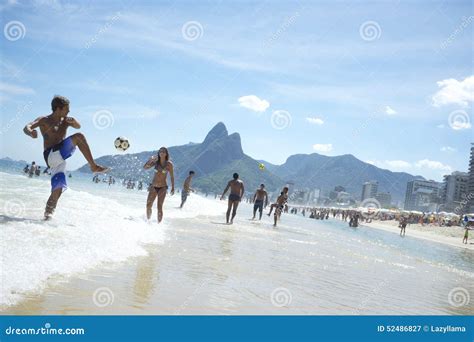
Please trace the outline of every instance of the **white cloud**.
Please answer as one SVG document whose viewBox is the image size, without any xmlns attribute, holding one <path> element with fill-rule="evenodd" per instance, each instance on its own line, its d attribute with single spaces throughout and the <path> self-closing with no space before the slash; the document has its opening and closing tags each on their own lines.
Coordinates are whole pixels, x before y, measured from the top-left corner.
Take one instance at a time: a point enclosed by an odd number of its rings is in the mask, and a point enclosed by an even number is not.
<svg viewBox="0 0 474 342">
<path fill-rule="evenodd" d="M 449 171 L 451 171 L 451 167 L 442 163 L 438 161 L 434 161 L 426 159 L 422 159 L 424 160 L 420 160 L 414 165 L 419 168 L 426 168 L 434 170 Z"/>
<path fill-rule="evenodd" d="M 312 124 L 321 125 L 325 124 L 324 123 L 324 121 L 322 119 L 314 117 L 307 117 L 306 120 L 307 121 Z"/>
<path fill-rule="evenodd" d="M 388 115 L 394 115 L 398 113 L 394 110 L 394 109 L 389 106 L 386 106 L 385 109 L 385 113 Z"/>
<path fill-rule="evenodd" d="M 243 107 L 252 110 L 256 112 L 264 112 L 270 105 L 269 101 L 263 100 L 254 95 L 246 95 L 248 96 L 243 96 L 238 99 L 239 104 Z"/>
<path fill-rule="evenodd" d="M 412 166 L 412 164 L 406 161 L 400 160 L 388 160 L 384 162 L 389 166 L 389 167 L 397 169 L 404 169 L 411 168 Z"/>
<path fill-rule="evenodd" d="M 10 7 L 17 5 L 18 1 L 16 0 L 7 0 L 7 1 L 1 4 L 0 7 L 0 11 L 4 10 Z"/>
<path fill-rule="evenodd" d="M 364 161 L 367 163 L 375 166 L 376 165 L 376 161 L 370 160 L 366 160 L 368 161 Z"/>
<path fill-rule="evenodd" d="M 24 95 L 35 94 L 35 91 L 31 88 L 23 87 L 7 83 L 1 82 L 0 83 L 0 91 L 8 94 L 15 95 Z"/>
<path fill-rule="evenodd" d="M 129 87 L 117 85 L 106 84 L 100 83 L 96 81 L 86 81 L 80 82 L 71 83 L 67 85 L 66 84 L 63 86 L 69 86 L 71 87 L 83 89 L 94 92 L 100 92 L 120 94 L 130 94 L 135 91 L 133 91 L 133 87 Z"/>
<path fill-rule="evenodd" d="M 462 81 L 458 81 L 455 79 L 448 79 L 437 82 L 438 87 L 442 88 L 432 96 L 433 105 L 437 107 L 444 105 L 451 104 L 455 104 L 460 105 L 465 107 L 469 105 L 474 99 L 474 75 L 466 78 Z"/>
<path fill-rule="evenodd" d="M 111 113 L 116 121 L 119 120 L 143 119 L 144 120 L 157 118 L 161 114 L 157 108 L 140 105 L 102 105 L 104 106 L 96 105 L 90 105 L 92 106 L 79 107 L 74 109 L 74 112 L 79 114 L 78 117 L 82 117 L 93 116 L 96 112 L 105 110 Z"/>
<path fill-rule="evenodd" d="M 441 147 L 440 151 L 445 152 L 453 152 L 457 151 L 456 149 L 449 146 L 445 146 Z"/>
<path fill-rule="evenodd" d="M 457 130 L 470 129 L 472 127 L 470 123 L 470 122 L 455 121 L 450 124 L 450 125 L 452 129 Z"/>
<path fill-rule="evenodd" d="M 407 161 L 401 160 L 387 160 L 380 164 L 384 165 L 377 165 L 380 167 L 386 166 L 390 169 L 398 171 L 414 172 L 412 171 L 418 169 L 425 174 L 427 169 L 437 171 L 451 171 L 451 167 L 440 162 L 427 159 L 423 159 L 412 163 Z M 448 148 L 449 147 L 443 147 L 441 150 Z"/>
<path fill-rule="evenodd" d="M 313 147 L 314 150 L 318 152 L 329 152 L 333 150 L 333 148 L 332 144 L 314 144 Z"/>
</svg>

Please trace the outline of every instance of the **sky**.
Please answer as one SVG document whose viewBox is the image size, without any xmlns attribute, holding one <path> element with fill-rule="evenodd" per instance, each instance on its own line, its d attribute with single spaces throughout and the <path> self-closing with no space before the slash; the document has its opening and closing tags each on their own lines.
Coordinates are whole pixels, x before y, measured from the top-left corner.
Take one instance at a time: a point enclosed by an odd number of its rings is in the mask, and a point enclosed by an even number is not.
<svg viewBox="0 0 474 342">
<path fill-rule="evenodd" d="M 281 165 L 292 154 L 354 155 L 361 160 L 392 171 L 403 171 L 440 181 L 443 175 L 455 171 L 467 171 L 470 145 L 474 140 L 472 123 L 474 94 L 473 43 L 474 14 L 471 1 L 128 1 L 82 1 L 72 2 L 49 0 L 27 1 L 11 0 L 1 2 L 1 90 L 0 157 L 28 160 L 42 160 L 42 142 L 22 134 L 23 126 L 37 117 L 51 114 L 50 102 L 55 94 L 64 95 L 71 101 L 70 114 L 80 122 L 95 157 L 116 153 L 113 143 L 117 136 L 127 136 L 131 144 L 130 153 L 201 141 L 216 122 L 224 121 L 229 133 L 240 133 L 244 152 L 254 158 Z M 86 162 L 79 152 L 69 160 L 68 169 L 75 169 Z"/>
</svg>

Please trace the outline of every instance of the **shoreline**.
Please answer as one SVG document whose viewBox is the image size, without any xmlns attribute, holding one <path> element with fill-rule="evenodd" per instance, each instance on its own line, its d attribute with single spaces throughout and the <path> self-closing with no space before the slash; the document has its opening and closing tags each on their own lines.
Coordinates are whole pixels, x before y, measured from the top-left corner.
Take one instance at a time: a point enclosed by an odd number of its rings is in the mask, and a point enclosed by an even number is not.
<svg viewBox="0 0 474 342">
<path fill-rule="evenodd" d="M 418 224 L 409 224 L 406 228 L 406 232 L 407 236 L 438 243 L 454 247 L 462 248 L 470 250 L 474 250 L 474 242 L 472 242 L 472 235 L 468 240 L 468 244 L 463 244 L 462 242 L 464 229 L 459 229 L 460 235 L 459 237 L 449 236 L 443 235 L 433 231 L 425 231 L 424 227 L 430 227 L 436 230 L 436 227 L 427 225 L 423 227 Z M 399 234 L 400 232 L 397 221 L 372 221 L 372 223 L 361 223 L 360 226 L 382 230 L 388 232 Z M 451 227 L 448 229 L 458 229 L 455 227 Z"/>
<path fill-rule="evenodd" d="M 184 315 L 219 315 L 234 314 L 309 315 L 326 313 L 335 314 L 341 313 L 350 315 L 361 312 L 377 315 L 394 314 L 413 314 L 409 307 L 402 306 L 391 308 L 376 304 L 379 295 L 390 296 L 390 291 L 376 285 L 375 290 L 369 290 L 371 305 L 362 300 L 347 298 L 351 305 L 332 300 L 327 302 L 320 299 L 313 301 L 314 308 L 305 304 L 309 297 L 300 298 L 310 289 L 318 289 L 323 295 L 325 287 L 333 289 L 330 279 L 313 288 L 312 282 L 301 286 L 287 281 L 289 274 L 279 268 L 270 273 L 260 270 L 235 274 L 241 267 L 242 261 L 261 260 L 270 250 L 276 264 L 285 263 L 288 254 L 280 252 L 281 234 L 287 229 L 275 230 L 266 229 L 257 222 L 250 222 L 244 217 L 240 217 L 235 226 L 224 226 L 220 229 L 215 230 L 223 216 L 195 217 L 196 225 L 187 225 L 188 218 L 171 219 L 174 230 L 168 230 L 169 236 L 163 245 L 145 244 L 147 254 L 130 258 L 123 262 L 101 265 L 66 279 L 53 278 L 41 293 L 29 293 L 20 303 L 1 309 L 0 315 L 76 314 L 93 315 L 111 314 L 116 315 L 126 314 L 137 315 L 147 314 Z M 271 301 L 272 291 L 282 288 L 288 289 L 294 302 L 287 307 L 274 306 Z M 327 277 L 337 271 L 338 263 L 316 269 L 320 280 L 323 275 Z M 396 226 L 371 224 L 362 226 L 398 233 Z M 335 241 L 330 237 L 340 234 L 330 226 L 325 229 L 328 236 L 323 235 L 324 241 Z M 314 252 L 314 244 L 307 243 L 291 249 L 292 254 L 308 246 L 308 252 Z M 302 218 L 287 215 L 283 223 L 292 225 Z M 268 240 L 269 250 L 255 248 L 263 239 Z M 433 315 L 442 313 L 441 306 L 435 306 L 426 312 Z M 348 288 L 341 289 L 341 295 L 357 290 L 350 283 Z M 413 271 L 409 268 L 396 269 L 407 277 Z M 409 231 L 409 236 L 420 237 L 419 232 Z M 214 254 L 209 256 L 210 249 L 220 256 L 216 262 Z M 292 239 L 302 239 L 301 235 L 294 235 Z M 256 274 L 266 275 L 258 277 L 255 281 Z M 263 254 L 252 255 L 256 251 Z M 252 239 L 241 240 L 246 236 Z M 322 244 L 319 239 L 315 244 Z M 177 286 L 169 284 L 183 284 Z"/>
</svg>

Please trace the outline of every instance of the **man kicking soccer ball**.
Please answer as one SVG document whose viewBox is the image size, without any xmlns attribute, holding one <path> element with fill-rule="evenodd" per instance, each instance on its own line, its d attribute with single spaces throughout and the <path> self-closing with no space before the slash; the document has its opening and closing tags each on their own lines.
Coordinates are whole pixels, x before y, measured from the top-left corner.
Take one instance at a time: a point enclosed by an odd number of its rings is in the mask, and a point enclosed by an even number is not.
<svg viewBox="0 0 474 342">
<path fill-rule="evenodd" d="M 24 127 L 24 133 L 35 139 L 39 136 L 35 129 L 39 127 L 44 143 L 44 150 L 43 154 L 47 165 L 51 172 L 51 184 L 52 188 L 51 193 L 46 205 L 44 216 L 47 221 L 51 217 L 56 207 L 58 200 L 62 193 L 67 187 L 66 178 L 64 173 L 66 166 L 66 159 L 72 155 L 77 145 L 89 164 L 92 172 L 106 172 L 110 169 L 96 164 L 93 158 L 85 137 L 82 133 L 77 133 L 65 138 L 68 127 L 72 127 L 78 129 L 81 127 L 78 121 L 71 117 L 67 117 L 69 110 L 69 100 L 64 97 L 55 95 L 51 103 L 52 111 L 50 115 L 38 118 Z"/>
</svg>

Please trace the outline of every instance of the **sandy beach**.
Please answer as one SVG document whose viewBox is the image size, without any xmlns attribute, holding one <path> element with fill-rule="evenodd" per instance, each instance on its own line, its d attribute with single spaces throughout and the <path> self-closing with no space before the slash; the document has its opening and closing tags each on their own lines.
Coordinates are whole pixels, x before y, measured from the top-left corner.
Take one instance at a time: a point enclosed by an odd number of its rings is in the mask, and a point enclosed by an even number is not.
<svg viewBox="0 0 474 342">
<path fill-rule="evenodd" d="M 464 234 L 464 228 L 455 226 L 451 227 L 441 227 L 433 225 L 409 224 L 406 228 L 406 235 L 451 246 L 470 250 L 474 250 L 474 233 L 470 231 L 470 237 L 467 244 L 463 244 L 462 241 Z M 361 224 L 363 226 L 382 230 L 398 234 L 400 233 L 400 228 L 398 228 L 398 222 L 393 220 L 389 221 L 383 221 L 375 220 L 370 223 L 365 222 Z"/>
<path fill-rule="evenodd" d="M 353 315 L 411 315 L 470 314 L 474 309 L 472 301 L 456 305 L 456 291 L 474 292 L 474 254 L 470 244 L 466 247 L 460 243 L 461 238 L 433 234 L 408 227 L 406 237 L 400 238 L 396 226 L 376 223 L 351 229 L 348 223 L 337 219 L 315 220 L 300 215 L 284 214 L 277 229 L 273 228 L 271 218 L 265 215 L 261 221 L 251 221 L 252 205 L 241 203 L 234 225 L 224 225 L 226 202 L 195 195 L 190 196 L 183 210 L 178 209 L 180 196 L 170 196 L 165 203 L 165 217 L 162 224 L 146 223 L 143 218 L 146 193 L 84 181 L 74 178 L 53 221 L 48 224 L 34 218 L 41 214 L 39 204 L 48 192 L 48 181 L 24 180 L 33 191 L 29 193 L 22 192 L 15 175 L 2 174 L 0 207 L 8 207 L 4 200 L 13 196 L 25 206 L 2 216 L 1 244 L 2 254 L 1 293 L 1 315 L 27 315 L 154 314 L 186 315 L 190 314 Z M 109 206 L 102 206 L 106 197 Z"/>
</svg>

